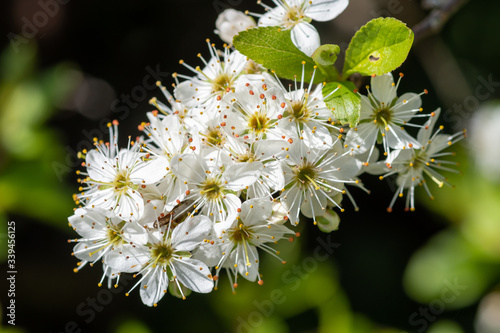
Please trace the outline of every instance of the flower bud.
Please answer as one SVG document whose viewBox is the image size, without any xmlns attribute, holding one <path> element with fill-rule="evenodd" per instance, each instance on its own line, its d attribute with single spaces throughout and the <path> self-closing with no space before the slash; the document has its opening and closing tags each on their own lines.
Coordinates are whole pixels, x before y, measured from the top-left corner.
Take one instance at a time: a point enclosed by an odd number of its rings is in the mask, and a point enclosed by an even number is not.
<svg viewBox="0 0 500 333">
<path fill-rule="evenodd" d="M 232 44 L 233 37 L 241 31 L 245 30 L 248 28 L 256 27 L 256 23 L 251 17 L 244 14 L 243 12 L 232 9 L 227 9 L 218 16 L 216 23 L 216 29 L 214 32 L 219 35 L 222 40 L 228 44 Z"/>
</svg>

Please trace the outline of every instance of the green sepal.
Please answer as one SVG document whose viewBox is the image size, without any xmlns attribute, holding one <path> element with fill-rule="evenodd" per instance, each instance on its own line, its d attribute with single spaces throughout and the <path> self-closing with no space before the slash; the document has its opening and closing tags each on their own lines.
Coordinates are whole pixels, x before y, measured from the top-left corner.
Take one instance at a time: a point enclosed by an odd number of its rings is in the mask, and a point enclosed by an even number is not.
<svg viewBox="0 0 500 333">
<path fill-rule="evenodd" d="M 321 46 L 312 54 L 312 58 L 318 67 L 319 71 L 321 71 L 326 77 L 326 82 L 334 81 L 339 79 L 339 74 L 337 70 L 334 66 L 337 59 L 337 56 L 340 51 L 340 46 L 331 44 L 326 44 Z"/>
<path fill-rule="evenodd" d="M 327 210 L 326 210 L 324 215 L 316 218 L 317 225 L 318 227 L 322 232 L 329 233 L 338 229 L 340 222 L 340 218 L 338 214 L 334 211 L 329 209 Z"/>
</svg>

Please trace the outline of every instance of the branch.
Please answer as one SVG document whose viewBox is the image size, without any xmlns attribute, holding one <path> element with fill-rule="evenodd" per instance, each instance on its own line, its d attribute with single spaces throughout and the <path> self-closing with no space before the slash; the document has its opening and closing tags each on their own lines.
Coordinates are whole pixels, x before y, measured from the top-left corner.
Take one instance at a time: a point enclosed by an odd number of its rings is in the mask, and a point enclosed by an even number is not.
<svg viewBox="0 0 500 333">
<path fill-rule="evenodd" d="M 432 10 L 428 16 L 412 28 L 415 36 L 415 41 L 419 40 L 428 35 L 438 33 L 443 26 L 456 11 L 466 3 L 469 1 L 467 0 L 449 0 L 443 4 L 439 7 Z"/>
</svg>

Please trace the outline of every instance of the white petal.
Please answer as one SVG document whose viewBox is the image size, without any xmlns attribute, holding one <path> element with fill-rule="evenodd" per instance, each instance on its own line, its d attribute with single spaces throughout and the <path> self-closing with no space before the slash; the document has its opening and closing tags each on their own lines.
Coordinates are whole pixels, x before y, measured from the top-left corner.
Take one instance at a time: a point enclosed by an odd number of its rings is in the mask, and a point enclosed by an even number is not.
<svg viewBox="0 0 500 333">
<path fill-rule="evenodd" d="M 94 261 L 99 259 L 103 252 L 102 251 L 103 249 L 96 251 L 99 248 L 96 248 L 94 243 L 92 242 L 79 242 L 74 246 L 73 250 L 74 256 L 80 260 L 87 261 Z M 92 256 L 89 255 L 93 252 Z"/>
<path fill-rule="evenodd" d="M 369 174 L 374 175 L 380 175 L 389 172 L 390 170 L 387 166 L 384 160 L 380 162 L 370 163 L 369 165 L 363 168 L 364 171 Z"/>
<path fill-rule="evenodd" d="M 394 80 L 391 72 L 383 75 L 372 77 L 371 82 L 371 89 L 374 96 L 379 102 L 383 103 L 387 106 L 397 97 L 396 92 L 396 88 L 394 84 Z"/>
<path fill-rule="evenodd" d="M 306 10 L 305 14 L 310 17 L 314 20 L 322 22 L 332 20 L 343 12 L 349 4 L 349 0 L 312 0 L 311 6 Z"/>
<path fill-rule="evenodd" d="M 245 278 L 250 281 L 255 281 L 258 275 L 259 257 L 258 252 L 256 247 L 248 244 L 245 246 L 241 244 L 237 246 L 235 255 L 237 256 L 237 261 L 236 261 L 238 272 Z"/>
<path fill-rule="evenodd" d="M 315 123 L 310 125 L 317 128 L 313 129 L 308 126 L 304 126 L 304 133 L 303 133 L 304 142 L 309 148 L 326 149 L 330 148 L 333 143 L 333 139 L 331 134 L 326 126 L 323 126 Z M 314 129 L 314 134 L 313 132 Z"/>
<path fill-rule="evenodd" d="M 207 168 L 205 164 L 202 159 L 197 157 L 193 155 L 183 154 L 175 157 L 171 162 L 171 167 L 172 171 L 176 176 L 185 181 L 190 182 L 197 183 L 201 183 L 206 179 L 205 171 Z"/>
<path fill-rule="evenodd" d="M 281 199 L 282 204 L 286 208 L 289 219 L 291 224 L 294 225 L 298 224 L 300 221 L 299 215 L 300 211 L 300 206 L 303 200 L 302 192 L 297 186 L 283 193 L 286 193 L 286 199 Z"/>
<path fill-rule="evenodd" d="M 205 216 L 200 215 L 192 218 L 187 219 L 176 227 L 173 232 L 172 237 L 172 243 L 175 249 L 181 251 L 189 251 L 193 250 L 197 247 L 203 243 L 203 240 L 209 238 L 210 233 L 212 230 L 212 223 L 209 218 Z"/>
<path fill-rule="evenodd" d="M 116 205 L 115 193 L 113 188 L 101 189 L 100 188 L 95 191 L 93 191 L 89 201 L 86 207 L 95 207 L 110 211 L 114 209 Z"/>
<path fill-rule="evenodd" d="M 141 194 L 137 191 L 130 189 L 128 189 L 125 193 L 119 196 L 116 207 L 114 211 L 116 215 L 124 219 L 129 219 L 131 218 L 136 220 L 140 219 L 143 213 L 144 209 L 144 202 Z"/>
<path fill-rule="evenodd" d="M 164 194 L 164 198 L 167 198 L 167 209 L 170 210 L 177 205 L 177 199 L 183 201 L 185 194 L 188 189 L 188 187 L 184 182 L 173 175 L 166 177 L 158 186 L 159 191 Z"/>
<path fill-rule="evenodd" d="M 418 94 L 412 93 L 406 93 L 399 97 L 395 105 L 392 109 L 394 113 L 394 117 L 398 119 L 398 122 L 409 121 L 414 115 L 414 114 L 418 112 L 422 104 L 421 98 Z"/>
<path fill-rule="evenodd" d="M 197 249 L 193 254 L 192 258 L 204 262 L 207 266 L 212 267 L 216 266 L 219 262 L 221 257 L 222 257 L 222 253 L 219 245 L 217 244 L 205 243 Z"/>
<path fill-rule="evenodd" d="M 142 269 L 143 266 L 150 258 L 148 249 L 145 247 L 135 247 L 129 244 L 125 244 L 118 250 L 111 250 L 105 257 L 105 263 L 114 269 L 121 272 L 126 272 L 130 273 L 137 272 Z"/>
<path fill-rule="evenodd" d="M 311 56 L 314 52 L 320 45 L 320 40 L 319 35 L 316 29 L 310 24 L 306 22 L 302 22 L 294 26 L 291 31 L 291 39 L 294 45 L 301 51 L 308 56 Z"/>
<path fill-rule="evenodd" d="M 113 181 L 116 174 L 116 170 L 113 166 L 114 162 L 103 155 L 99 151 L 95 150 L 92 150 L 87 153 L 86 157 L 86 161 L 87 171 L 91 179 L 99 181 L 108 182 Z"/>
<path fill-rule="evenodd" d="M 126 222 L 124 229 L 124 232 L 122 236 L 127 242 L 137 244 L 144 245 L 147 243 L 148 239 L 148 234 L 146 229 L 138 223 L 134 221 L 130 221 L 132 222 Z"/>
<path fill-rule="evenodd" d="M 174 92 L 175 98 L 183 104 L 187 106 L 194 106 L 197 102 L 195 98 L 197 94 L 196 89 L 197 85 L 195 84 L 190 80 L 182 82 L 180 84 L 176 85 Z"/>
<path fill-rule="evenodd" d="M 136 152 L 128 150 L 129 149 L 121 149 L 119 153 L 117 158 L 115 160 L 117 164 L 117 167 L 121 170 L 132 170 L 136 163 L 140 162 L 140 154 Z"/>
<path fill-rule="evenodd" d="M 210 271 L 206 265 L 202 262 L 198 260 L 192 259 L 184 259 L 180 260 L 175 260 L 173 264 L 175 271 L 174 273 L 177 277 L 180 283 L 181 283 L 186 287 L 196 292 L 203 293 L 208 293 L 212 291 L 214 284 L 212 280 Z"/>
<path fill-rule="evenodd" d="M 358 160 L 348 155 L 345 155 L 339 158 L 334 161 L 335 166 L 329 169 L 336 172 L 330 172 L 324 177 L 332 176 L 337 179 L 343 181 L 350 179 L 358 175 L 362 167 L 362 163 Z M 323 168 L 327 171 L 328 165 Z"/>
<path fill-rule="evenodd" d="M 251 226 L 257 224 L 265 224 L 267 219 L 271 216 L 272 212 L 272 202 L 267 198 L 262 199 L 253 199 L 245 201 L 242 205 L 240 215 L 242 222 L 247 226 Z"/>
<path fill-rule="evenodd" d="M 260 160 L 265 160 L 270 158 L 274 158 L 275 156 L 283 154 L 284 149 L 285 145 L 282 140 L 271 140 L 265 139 L 267 140 L 260 140 L 254 143 L 253 146 L 257 155 L 260 156 Z"/>
<path fill-rule="evenodd" d="M 280 161 L 274 161 L 265 164 L 263 172 L 263 176 L 262 179 L 264 179 L 266 184 L 273 190 L 282 190 L 285 185 L 285 179 L 283 174 L 283 170 L 282 170 Z"/>
<path fill-rule="evenodd" d="M 389 131 L 386 132 L 386 136 L 389 147 L 396 149 L 402 149 L 415 148 L 417 149 L 421 147 L 420 143 L 414 138 L 408 134 L 405 130 L 397 126 L 393 126 L 389 125 Z"/>
<path fill-rule="evenodd" d="M 286 11 L 283 7 L 279 6 L 278 6 L 266 12 L 259 18 L 258 25 L 259 27 L 272 26 L 281 26 L 285 17 L 286 13 Z"/>
<path fill-rule="evenodd" d="M 230 55 L 228 59 L 228 62 L 226 62 L 225 72 L 230 75 L 238 75 L 245 67 L 247 63 L 247 57 L 239 52 L 240 51 L 234 50 Z"/>
<path fill-rule="evenodd" d="M 158 303 L 161 298 L 165 295 L 168 289 L 168 279 L 167 275 L 159 265 L 155 269 L 151 269 L 148 273 L 150 274 L 140 283 L 140 293 L 141 299 L 145 305 L 152 306 Z"/>
<path fill-rule="evenodd" d="M 358 154 L 363 153 L 370 150 L 373 145 L 375 145 L 379 131 L 376 125 L 371 122 L 369 123 L 362 123 L 358 125 L 357 130 L 350 129 L 346 136 L 345 145 L 347 145 L 349 149 L 353 149 L 354 154 Z"/>
<path fill-rule="evenodd" d="M 434 126 L 439 117 L 441 111 L 440 107 L 434 111 L 434 116 L 431 116 L 424 125 L 419 131 L 417 138 L 419 142 L 420 142 L 422 146 L 426 146 L 427 145 L 433 131 Z"/>
<path fill-rule="evenodd" d="M 155 158 L 156 159 L 138 163 L 133 169 L 130 175 L 131 181 L 136 184 L 152 184 L 157 182 L 161 180 L 167 173 L 167 168 L 170 164 L 168 160 L 162 157 Z"/>
<path fill-rule="evenodd" d="M 105 236 L 107 231 L 106 224 L 106 217 L 101 210 L 92 209 L 86 209 L 80 208 L 75 211 L 74 215 L 70 216 L 68 220 L 72 227 L 75 228 L 78 234 L 85 238 L 93 238 L 99 235 Z"/>
<path fill-rule="evenodd" d="M 154 223 L 157 219 L 160 214 L 165 211 L 164 208 L 164 200 L 152 199 L 154 200 L 150 200 L 145 204 L 143 213 L 140 220 L 136 221 L 142 226 L 146 226 L 146 225 L 151 228 L 153 227 Z"/>
<path fill-rule="evenodd" d="M 301 213 L 305 216 L 309 218 L 313 218 L 315 216 L 322 216 L 325 212 L 327 201 L 326 196 L 320 193 L 317 193 L 318 197 L 312 196 L 307 195 L 301 205 L 300 204 L 301 209 Z M 318 200 L 319 197 L 319 202 Z"/>
<path fill-rule="evenodd" d="M 244 190 L 248 186 L 252 185 L 258 178 L 262 173 L 263 166 L 261 162 L 253 162 L 251 163 L 242 163 L 234 164 L 227 168 L 224 173 L 224 178 L 228 183 L 224 186 L 231 190 L 237 191 Z"/>
<path fill-rule="evenodd" d="M 244 30 L 249 27 L 255 27 L 255 22 L 251 17 L 246 15 L 242 12 L 229 8 L 224 11 L 217 17 L 216 24 L 216 31 L 220 36 L 222 40 L 229 44 L 231 44 L 234 36 L 239 32 Z"/>
<path fill-rule="evenodd" d="M 367 96 L 361 95 L 361 105 L 360 116 L 360 120 L 371 119 L 373 119 L 372 118 L 374 114 L 373 106 L 372 105 L 369 98 Z"/>
<path fill-rule="evenodd" d="M 224 199 L 224 203 L 226 210 L 223 214 L 219 214 L 218 212 L 214 212 L 215 219 L 214 220 L 215 222 L 213 226 L 217 236 L 221 236 L 222 231 L 225 230 L 231 226 L 235 220 L 237 216 L 237 211 L 241 206 L 241 201 L 239 197 L 233 194 L 227 194 Z"/>
<path fill-rule="evenodd" d="M 274 223 L 269 223 L 267 228 L 263 231 L 267 236 L 274 237 L 274 239 L 280 239 L 286 234 L 291 235 L 295 235 L 295 232 L 288 228 L 283 225 Z M 252 242 L 255 246 L 259 246 L 259 245 L 270 241 L 268 237 L 261 237 L 258 239 L 253 239 Z"/>
<path fill-rule="evenodd" d="M 433 155 L 449 147 L 449 142 L 452 141 L 452 136 L 443 134 L 438 134 L 440 135 L 437 135 L 432 139 L 431 144 L 428 144 L 427 149 L 428 154 L 432 156 Z"/>
</svg>

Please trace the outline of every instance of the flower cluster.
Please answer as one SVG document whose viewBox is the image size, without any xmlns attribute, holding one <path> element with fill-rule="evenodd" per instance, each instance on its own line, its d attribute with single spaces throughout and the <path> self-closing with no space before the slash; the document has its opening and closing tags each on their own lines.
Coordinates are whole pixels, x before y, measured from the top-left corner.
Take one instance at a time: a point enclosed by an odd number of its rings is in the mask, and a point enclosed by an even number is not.
<svg viewBox="0 0 500 333">
<path fill-rule="evenodd" d="M 447 169 L 442 150 L 459 139 L 459 134 L 450 136 L 432 132 L 440 111 L 422 115 L 420 95 L 410 93 L 397 97 L 397 87 L 391 74 L 373 77 L 367 96 L 362 96 L 360 124 L 354 128 L 342 127 L 326 103 L 322 84 L 308 84 L 303 71 L 287 88 L 274 74 L 227 46 L 221 51 L 208 41 L 210 59 L 198 55 L 203 65 L 194 67 L 179 61 L 192 75 L 176 74 L 173 95 L 158 82 L 164 98 L 149 101 L 157 109 L 147 114 L 148 120 L 138 126 L 143 135 L 120 150 L 118 143 L 118 122 L 109 123 L 110 142 L 95 141 L 95 150 L 81 152 L 86 171 L 79 171 L 81 187 L 74 199 L 79 206 L 69 220 L 70 224 L 81 237 L 70 241 L 76 243 L 73 254 L 80 260 L 77 270 L 89 263 L 102 262 L 104 271 L 101 283 L 107 277 L 109 286 L 118 284 L 121 273 L 132 273 L 139 279 L 131 289 L 139 288 L 142 302 L 154 307 L 167 291 L 184 299 L 190 291 L 208 293 L 217 287 L 221 271 L 225 269 L 233 292 L 239 276 L 263 284 L 262 275 L 259 271 L 259 253 L 266 252 L 285 263 L 272 245 L 283 239 L 292 240 L 297 234 L 291 229 L 299 223 L 301 214 L 315 222 L 336 216 L 331 209 L 340 208 L 344 194 L 357 206 L 346 185 L 364 188 L 358 176 L 365 172 L 386 176 L 397 174 L 398 189 L 395 198 L 409 190 L 407 206 L 414 208 L 414 187 L 422 184 L 428 192 L 424 174 L 441 185 L 447 182 L 436 170 Z M 310 25 L 303 14 L 318 20 L 325 11 L 333 18 L 334 11 L 325 9 L 329 4 L 342 11 L 345 1 L 301 1 L 288 1 L 303 11 L 300 22 L 289 16 L 297 35 Z M 277 2 L 282 6 L 268 11 L 261 19 L 267 24 L 283 16 L 286 2 Z M 416 139 L 410 136 L 403 127 L 411 125 L 421 127 Z M 424 125 L 411 124 L 409 120 L 423 116 L 429 118 Z M 378 161 L 378 144 L 382 145 L 385 159 Z M 230 30 L 239 24 L 220 25 Z"/>
</svg>

